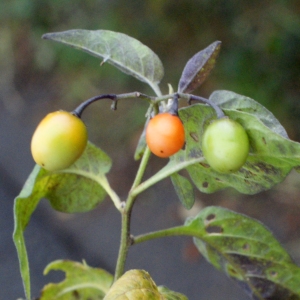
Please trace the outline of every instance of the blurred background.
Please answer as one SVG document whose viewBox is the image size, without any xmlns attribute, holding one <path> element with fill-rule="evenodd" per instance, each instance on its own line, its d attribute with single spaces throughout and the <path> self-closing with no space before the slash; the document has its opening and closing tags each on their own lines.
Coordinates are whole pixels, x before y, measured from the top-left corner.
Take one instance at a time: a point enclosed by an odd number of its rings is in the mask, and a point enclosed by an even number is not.
<svg viewBox="0 0 300 300">
<path fill-rule="evenodd" d="M 13 199 L 17 196 L 34 165 L 30 152 L 30 138 L 37 124 L 48 112 L 60 109 L 71 110 L 84 100 L 101 93 L 123 93 L 137 90 L 148 94 L 152 93 L 146 85 L 106 64 L 100 67 L 100 60 L 79 51 L 41 38 L 43 33 L 76 29 L 104 29 L 122 32 L 136 38 L 156 52 L 164 64 L 166 74 L 160 87 L 164 93 L 168 93 L 167 84 L 171 83 L 175 88 L 186 61 L 197 52 L 216 40 L 222 41 L 222 49 L 216 66 L 209 78 L 195 93 L 207 97 L 216 89 L 226 89 L 251 97 L 270 109 L 286 129 L 291 139 L 300 141 L 300 50 L 300 2 L 281 0 L 265 1 L 229 0 L 167 1 L 77 0 L 1 0 L 0 7 L 0 191 L 1 199 L 0 226 L 0 299 L 16 299 L 24 296 L 15 248 L 12 242 L 13 222 Z M 26 231 L 26 238 L 32 275 L 32 294 L 37 298 L 43 285 L 51 281 L 62 280 L 63 276 L 54 272 L 46 276 L 42 274 L 44 267 L 50 262 L 56 259 L 86 260 L 89 265 L 101 267 L 113 272 L 117 256 L 120 230 L 120 217 L 108 199 L 92 212 L 74 215 L 56 213 L 44 199 L 36 210 Z M 241 195 L 231 190 L 206 195 L 196 192 L 196 204 L 191 213 L 182 209 L 169 180 L 165 180 L 141 195 L 133 212 L 133 233 L 139 233 L 181 224 L 187 216 L 208 205 L 219 205 L 244 213 L 261 221 L 270 228 L 296 261 L 300 263 L 300 222 L 299 189 L 300 175 L 292 171 L 285 181 L 270 191 L 251 196 Z M 247 299 L 246 295 L 223 274 L 213 269 L 195 249 L 191 239 L 180 237 L 148 242 L 134 247 L 130 250 L 127 268 L 137 268 L 146 269 L 158 284 L 185 294 L 191 299 Z M 136 144 L 143 127 L 146 105 L 139 100 L 130 100 L 119 103 L 117 112 L 110 111 L 110 102 L 94 103 L 94 109 L 87 109 L 83 117 L 89 129 L 90 140 L 109 154 L 114 162 L 109 178 L 112 186 L 121 197 L 125 198 L 138 166 L 133 157 Z M 165 160 L 153 158 L 146 175 L 152 174 L 165 164 Z"/>
</svg>

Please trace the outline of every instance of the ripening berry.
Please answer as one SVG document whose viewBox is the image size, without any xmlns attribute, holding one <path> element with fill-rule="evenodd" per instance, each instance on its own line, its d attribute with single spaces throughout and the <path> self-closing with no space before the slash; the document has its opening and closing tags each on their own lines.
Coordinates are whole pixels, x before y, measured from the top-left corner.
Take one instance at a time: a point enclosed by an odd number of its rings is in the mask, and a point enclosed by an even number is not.
<svg viewBox="0 0 300 300">
<path fill-rule="evenodd" d="M 160 157 L 165 158 L 170 156 L 176 153 L 183 148 L 185 141 L 185 136 L 184 127 L 182 122 L 178 116 L 167 113 L 160 113 L 152 118 L 149 122 L 146 129 L 146 142 L 152 153 Z"/>
<path fill-rule="evenodd" d="M 81 119 L 69 112 L 63 111 L 55 111 L 57 112 L 50 113 L 40 122 L 33 135 L 31 143 L 31 150 L 33 158 L 38 165 L 50 171 L 58 171 L 67 168 L 75 162 L 82 154 L 87 144 L 88 136 L 86 127 Z"/>
</svg>

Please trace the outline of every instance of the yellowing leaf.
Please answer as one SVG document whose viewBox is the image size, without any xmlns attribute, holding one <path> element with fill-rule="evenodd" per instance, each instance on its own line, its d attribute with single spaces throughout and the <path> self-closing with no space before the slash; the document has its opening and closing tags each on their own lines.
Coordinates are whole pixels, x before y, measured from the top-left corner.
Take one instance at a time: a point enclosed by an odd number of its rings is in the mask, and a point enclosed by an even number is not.
<svg viewBox="0 0 300 300">
<path fill-rule="evenodd" d="M 110 288 L 113 280 L 113 276 L 104 270 L 97 268 L 93 268 L 84 263 L 83 264 L 66 260 L 58 260 L 49 264 L 44 271 L 45 276 L 52 270 L 57 270 L 65 272 L 66 276 L 65 280 L 59 283 L 50 283 L 43 288 L 41 295 L 40 300 L 50 300 L 54 299 L 61 300 L 84 300 L 95 299 L 101 300 Z"/>
<path fill-rule="evenodd" d="M 121 277 L 115 282 L 109 291 L 104 298 L 104 300 L 135 300 L 139 299 L 156 300 L 164 300 L 163 296 L 160 294 L 156 285 L 150 276 L 146 271 L 142 270 L 129 270 Z"/>
</svg>

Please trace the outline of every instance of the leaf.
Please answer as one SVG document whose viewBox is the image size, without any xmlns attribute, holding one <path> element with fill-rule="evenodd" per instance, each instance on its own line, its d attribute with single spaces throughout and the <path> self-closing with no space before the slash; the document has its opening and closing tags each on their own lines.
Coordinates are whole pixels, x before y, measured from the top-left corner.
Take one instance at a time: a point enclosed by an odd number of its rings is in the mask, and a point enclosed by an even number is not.
<svg viewBox="0 0 300 300">
<path fill-rule="evenodd" d="M 201 253 L 214 267 L 224 272 L 233 279 L 249 294 L 255 299 L 283 299 L 292 300 L 300 299 L 300 268 L 294 264 L 288 253 L 284 250 L 277 240 L 273 236 L 269 230 L 265 228 L 262 224 L 248 217 L 228 210 L 220 207 L 206 207 L 195 217 L 187 220 L 184 226 L 185 233 L 194 236 L 194 241 L 196 246 Z"/>
<path fill-rule="evenodd" d="M 115 282 L 104 298 L 104 300 L 133 300 L 137 299 L 162 300 L 162 298 L 155 283 L 150 276 L 149 273 L 143 270 L 129 270 Z"/>
<path fill-rule="evenodd" d="M 175 173 L 171 175 L 171 180 L 175 189 L 176 193 L 184 207 L 189 210 L 193 207 L 195 201 L 194 190 L 192 185 L 188 179 L 184 177 L 177 173 Z"/>
<path fill-rule="evenodd" d="M 184 295 L 180 293 L 169 290 L 167 287 L 163 286 L 159 286 L 158 289 L 158 290 L 161 294 L 163 296 L 163 300 L 188 300 L 188 298 Z"/>
<path fill-rule="evenodd" d="M 155 283 L 151 277 L 149 273 L 143 270 L 138 270 L 134 269 L 128 271 L 115 282 L 104 298 L 104 300 L 134 300 L 138 299 L 157 300 L 188 300 L 185 296 L 179 293 L 172 291 L 167 288 L 163 286 L 157 287 Z"/>
<path fill-rule="evenodd" d="M 39 202 L 43 198 L 47 198 L 55 209 L 65 212 L 82 212 L 90 210 L 103 201 L 106 195 L 105 191 L 101 185 L 107 184 L 105 175 L 109 170 L 111 166 L 110 158 L 106 154 L 96 147 L 89 143 L 83 155 L 69 168 L 60 172 L 50 172 L 43 169 L 36 165 L 26 182 L 19 195 L 15 198 L 14 209 L 14 232 L 13 237 L 15 245 L 17 249 L 21 274 L 27 299 L 30 299 L 30 284 L 29 267 L 25 242 L 23 234 L 32 214 Z"/>
<path fill-rule="evenodd" d="M 211 193 L 227 187 L 232 187 L 242 193 L 247 194 L 254 194 L 271 188 L 275 185 L 283 181 L 292 169 L 300 165 L 300 144 L 290 140 L 283 136 L 285 131 L 280 124 L 268 110 L 251 99 L 231 92 L 223 91 L 219 91 L 212 95 L 211 99 L 223 99 L 221 107 L 224 111 L 226 115 L 240 123 L 245 129 L 249 137 L 250 143 L 250 154 L 244 166 L 238 171 L 231 174 L 222 174 L 215 171 L 208 165 L 203 157 L 201 149 L 202 145 L 202 135 L 207 125 L 211 120 L 216 118 L 213 110 L 209 106 L 198 104 L 180 110 L 180 117 L 184 124 L 186 132 L 186 145 L 185 150 L 179 152 L 171 158 L 172 165 L 188 163 L 196 159 L 199 163 L 189 164 L 186 168 L 192 180 L 200 191 L 207 193 Z M 230 107 L 226 108 L 227 103 L 224 99 L 228 100 Z"/>
<path fill-rule="evenodd" d="M 223 90 L 219 91 L 215 91 L 210 95 L 209 100 L 215 103 L 223 109 L 235 110 L 238 111 L 251 114 L 257 117 L 263 124 L 269 128 L 274 132 L 277 133 L 286 138 L 289 138 L 284 128 L 272 113 L 259 103 L 252 99 L 248 97 L 234 93 L 234 92 Z"/>
<path fill-rule="evenodd" d="M 183 93 L 190 93 L 194 90 L 201 85 L 208 76 L 214 67 L 221 48 L 221 41 L 216 41 L 208 46 L 208 47 L 197 53 L 188 61 L 182 73 L 179 83 L 178 88 L 178 92 Z"/>
<path fill-rule="evenodd" d="M 58 260 L 49 264 L 44 271 L 44 275 L 46 275 L 52 270 L 57 270 L 65 272 L 66 276 L 65 280 L 59 283 L 51 283 L 46 285 L 42 290 L 40 300 L 50 300 L 54 299 L 61 300 L 82 300 L 97 299 L 102 300 L 109 289 L 113 281 L 113 276 L 104 270 L 97 268 L 93 268 L 84 263 L 83 264 L 66 260 Z"/>
<path fill-rule="evenodd" d="M 163 65 L 157 55 L 149 48 L 137 40 L 127 35 L 121 33 L 105 30 L 86 30 L 76 29 L 62 32 L 48 33 L 42 36 L 43 38 L 53 40 L 87 52 L 92 55 L 98 57 L 103 58 L 103 61 L 111 64 L 123 72 L 132 76 L 150 85 L 154 90 L 163 77 L 164 73 Z"/>
<path fill-rule="evenodd" d="M 249 137 L 250 143 L 250 153 L 245 164 L 239 171 L 229 174 L 222 174 L 215 171 L 208 165 L 202 153 L 202 138 L 204 130 L 211 120 L 216 119 L 215 111 L 211 107 L 201 104 L 197 104 L 179 109 L 179 115 L 184 124 L 186 142 L 184 150 L 181 150 L 171 157 L 166 166 L 135 189 L 135 194 L 139 193 L 147 188 L 181 170 L 186 169 L 191 179 L 198 189 L 205 193 L 212 193 L 225 188 L 231 187 L 244 194 L 255 194 L 270 189 L 275 185 L 283 181 L 293 168 L 300 169 L 300 144 L 287 138 L 287 134 L 282 126 L 272 113 L 253 99 L 227 91 L 217 91 L 212 94 L 210 98 L 214 102 L 219 103 L 226 115 L 240 123 L 245 129 Z"/>
</svg>

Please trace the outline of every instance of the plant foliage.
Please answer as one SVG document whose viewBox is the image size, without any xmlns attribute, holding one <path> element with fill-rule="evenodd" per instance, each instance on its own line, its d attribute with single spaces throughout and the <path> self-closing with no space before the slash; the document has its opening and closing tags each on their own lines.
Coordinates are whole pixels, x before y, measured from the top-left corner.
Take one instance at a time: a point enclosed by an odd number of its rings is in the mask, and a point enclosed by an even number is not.
<svg viewBox="0 0 300 300">
<path fill-rule="evenodd" d="M 201 253 L 210 263 L 218 269 L 224 272 L 233 279 L 254 299 L 300 299 L 300 288 L 299 284 L 300 274 L 300 268 L 293 263 L 292 259 L 270 232 L 260 223 L 244 215 L 236 213 L 220 207 L 207 207 L 200 212 L 196 217 L 187 220 L 185 224 L 186 228 L 194 237 L 194 241 L 196 246 Z"/>
<path fill-rule="evenodd" d="M 246 216 L 218 207 L 206 207 L 195 217 L 187 220 L 184 225 L 134 237 L 130 232 L 130 220 L 131 210 L 136 196 L 161 180 L 170 177 L 183 207 L 191 209 L 195 201 L 193 186 L 205 193 L 212 193 L 225 188 L 233 188 L 243 194 L 253 194 L 266 190 L 283 181 L 292 169 L 300 166 L 300 144 L 289 139 L 285 130 L 272 113 L 253 99 L 228 91 L 220 90 L 212 93 L 208 101 L 221 109 L 225 115 L 238 122 L 245 128 L 250 141 L 250 152 L 247 161 L 240 170 L 231 174 L 220 174 L 210 167 L 203 156 L 201 138 L 206 127 L 217 116 L 213 105 L 196 104 L 181 108 L 178 113 L 185 127 L 186 142 L 185 147 L 173 156 L 160 171 L 143 181 L 143 175 L 151 153 L 145 146 L 143 133 L 134 158 L 141 158 L 141 163 L 136 178 L 125 202 L 121 202 L 118 196 L 109 185 L 106 175 L 111 166 L 111 160 L 101 149 L 89 143 L 82 157 L 69 168 L 58 172 L 49 172 L 36 166 L 15 201 L 14 212 L 15 223 L 14 240 L 17 249 L 25 292 L 27 299 L 31 299 L 29 267 L 24 238 L 24 232 L 33 212 L 42 198 L 48 199 L 55 210 L 70 213 L 84 212 L 94 209 L 108 194 L 122 216 L 121 242 L 114 283 L 112 275 L 103 270 L 68 261 L 55 261 L 45 269 L 45 275 L 51 270 L 63 270 L 66 274 L 66 279 L 60 283 L 45 286 L 40 299 L 138 299 L 187 299 L 184 295 L 157 286 L 146 271 L 138 270 L 130 270 L 122 276 L 129 246 L 136 243 L 169 235 L 191 235 L 199 252 L 217 269 L 224 272 L 235 281 L 254 299 L 300 299 L 300 270 L 270 232 L 260 223 Z M 63 32 L 45 34 L 43 38 L 53 40 L 87 52 L 111 64 L 126 73 L 149 85 L 156 94 L 156 98 L 135 93 L 136 97 L 145 98 L 151 103 L 147 118 L 154 111 L 159 111 L 159 106 L 170 96 L 174 100 L 179 94 L 162 96 L 158 85 L 164 74 L 162 63 L 155 53 L 140 42 L 124 34 L 103 30 L 92 31 L 84 30 L 72 30 Z M 220 42 L 216 41 L 190 59 L 186 65 L 179 81 L 178 90 L 182 98 L 191 99 L 191 95 L 186 94 L 196 89 L 207 77 L 213 68 L 220 50 Z M 180 174 L 183 169 L 188 176 Z"/>
<path fill-rule="evenodd" d="M 133 76 L 139 80 L 145 82 L 155 89 L 163 77 L 164 73 L 163 65 L 157 55 L 149 48 L 137 40 L 124 34 L 106 30 L 100 30 L 92 31 L 78 29 L 62 32 L 45 34 L 42 38 L 53 40 L 90 53 L 92 55 L 103 59 L 103 63 L 108 62 L 125 73 Z"/>
</svg>

